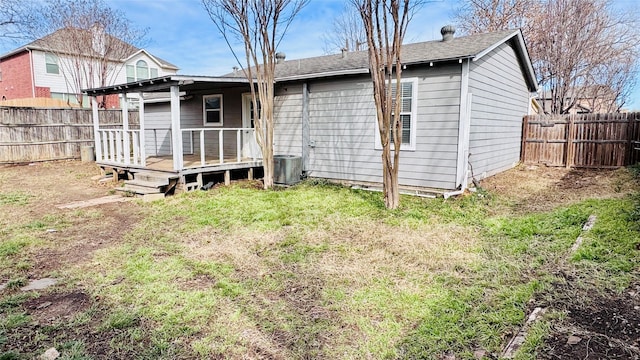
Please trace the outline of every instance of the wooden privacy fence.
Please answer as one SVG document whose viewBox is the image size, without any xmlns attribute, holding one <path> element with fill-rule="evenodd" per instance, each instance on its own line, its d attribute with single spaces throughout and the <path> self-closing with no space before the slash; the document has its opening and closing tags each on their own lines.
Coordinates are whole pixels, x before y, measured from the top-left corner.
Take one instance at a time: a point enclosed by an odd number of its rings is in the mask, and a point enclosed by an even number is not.
<svg viewBox="0 0 640 360">
<path fill-rule="evenodd" d="M 557 166 L 591 168 L 611 168 L 635 164 L 640 161 L 640 113 L 611 113 L 609 114 L 585 114 L 549 116 L 545 115 L 529 116 L 524 116 L 521 155 L 521 159 L 524 163 L 543 164 L 550 166 Z"/>
<path fill-rule="evenodd" d="M 94 140 L 92 110 L 88 109 L 53 109 L 6 107 L 0 107 L 0 164 L 18 163 L 79 158 L 81 146 L 94 145 Z M 100 125 L 118 129 L 122 127 L 122 112 L 118 110 L 101 110 L 99 113 Z M 130 111 L 129 116 L 130 126 L 136 129 L 139 116 L 137 111 Z"/>
</svg>

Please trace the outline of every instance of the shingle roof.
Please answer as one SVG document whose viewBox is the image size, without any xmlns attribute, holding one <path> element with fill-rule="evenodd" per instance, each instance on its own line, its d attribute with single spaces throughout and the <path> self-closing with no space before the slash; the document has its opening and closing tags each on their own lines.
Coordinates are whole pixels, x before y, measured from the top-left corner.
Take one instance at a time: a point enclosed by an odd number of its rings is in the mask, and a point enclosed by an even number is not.
<svg viewBox="0 0 640 360">
<path fill-rule="evenodd" d="M 402 52 L 402 62 L 407 65 L 473 57 L 496 44 L 515 34 L 518 30 L 507 30 L 497 32 L 458 37 L 445 42 L 438 40 L 403 45 Z M 276 79 L 281 79 L 314 74 L 331 73 L 362 69 L 368 69 L 368 55 L 366 51 L 349 52 L 344 55 L 338 54 L 285 61 L 276 65 Z M 241 70 L 223 76 L 241 77 L 245 76 Z"/>
<path fill-rule="evenodd" d="M 56 31 L 39 39 L 33 41 L 0 57 L 3 58 L 28 49 L 32 49 L 46 51 L 64 51 L 68 49 L 63 46 L 58 46 L 58 44 L 68 41 L 69 37 L 74 35 L 68 33 L 75 30 L 68 28 L 64 28 Z M 123 60 L 142 50 L 113 36 L 106 34 L 109 38 L 109 42 L 111 42 L 119 47 L 121 46 L 125 49 L 124 54 Z M 161 66 L 165 67 L 178 69 L 177 66 L 167 61 L 147 52 L 151 56 L 160 63 Z"/>
</svg>

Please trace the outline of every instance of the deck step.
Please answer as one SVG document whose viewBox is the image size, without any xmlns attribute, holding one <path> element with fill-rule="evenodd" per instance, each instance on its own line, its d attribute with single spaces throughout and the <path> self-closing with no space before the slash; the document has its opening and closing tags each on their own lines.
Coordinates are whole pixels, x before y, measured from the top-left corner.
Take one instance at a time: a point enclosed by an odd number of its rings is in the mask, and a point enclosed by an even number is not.
<svg viewBox="0 0 640 360">
<path fill-rule="evenodd" d="M 152 194 L 163 193 L 162 189 L 159 187 L 152 187 L 142 186 L 134 184 L 125 184 L 125 186 L 120 188 L 116 188 L 116 190 L 125 192 L 129 192 L 131 193 L 144 195 L 147 194 Z"/>
<path fill-rule="evenodd" d="M 144 181 L 148 182 L 161 183 L 164 185 L 169 185 L 171 179 L 178 179 L 178 175 L 174 174 L 159 173 L 153 172 L 149 172 L 141 171 L 134 173 L 134 179 L 138 181 Z"/>
<path fill-rule="evenodd" d="M 134 179 L 135 180 L 125 180 L 124 182 L 125 186 L 130 185 L 132 185 L 142 187 L 157 188 L 161 188 L 168 185 L 168 180 L 167 182 L 161 181 L 150 181 Z"/>
</svg>

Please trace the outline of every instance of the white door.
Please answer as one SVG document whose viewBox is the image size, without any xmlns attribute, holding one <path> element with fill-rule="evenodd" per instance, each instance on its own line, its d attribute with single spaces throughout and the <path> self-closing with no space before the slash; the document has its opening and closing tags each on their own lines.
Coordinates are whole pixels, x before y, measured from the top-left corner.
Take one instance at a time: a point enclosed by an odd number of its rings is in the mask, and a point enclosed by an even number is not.
<svg viewBox="0 0 640 360">
<path fill-rule="evenodd" d="M 242 127 L 245 129 L 254 129 L 252 130 L 243 130 L 242 139 L 242 158 L 252 158 L 261 159 L 262 155 L 261 150 L 257 142 L 256 138 L 254 120 L 253 104 L 250 93 L 246 93 L 242 95 Z"/>
</svg>

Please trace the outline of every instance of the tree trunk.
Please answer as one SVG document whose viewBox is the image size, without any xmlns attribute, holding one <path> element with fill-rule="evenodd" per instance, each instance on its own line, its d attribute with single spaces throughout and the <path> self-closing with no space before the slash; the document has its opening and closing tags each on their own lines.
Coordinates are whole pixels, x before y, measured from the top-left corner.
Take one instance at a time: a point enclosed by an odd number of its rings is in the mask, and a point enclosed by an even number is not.
<svg viewBox="0 0 640 360">
<path fill-rule="evenodd" d="M 388 209 L 394 209 L 398 208 L 400 200 L 399 195 L 397 168 L 393 163 L 391 153 L 389 148 L 385 148 L 382 153 L 383 175 L 383 188 L 385 207 Z"/>
</svg>

